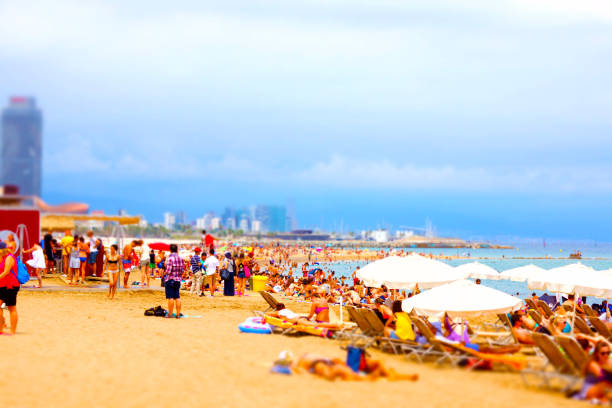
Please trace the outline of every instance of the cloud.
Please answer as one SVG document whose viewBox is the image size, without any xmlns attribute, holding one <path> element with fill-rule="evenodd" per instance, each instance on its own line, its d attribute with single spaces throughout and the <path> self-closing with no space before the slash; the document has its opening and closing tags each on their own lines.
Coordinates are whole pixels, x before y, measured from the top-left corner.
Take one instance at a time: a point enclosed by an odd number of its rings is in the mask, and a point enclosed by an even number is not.
<svg viewBox="0 0 612 408">
<path fill-rule="evenodd" d="M 543 192 L 552 193 L 563 192 L 568 193 L 583 192 L 612 193 L 612 181 L 608 176 L 612 170 L 612 166 L 569 166 L 565 167 L 553 166 L 535 166 L 523 167 L 519 166 L 459 167 L 451 165 L 433 166 L 419 166 L 409 163 L 397 164 L 387 160 L 378 160 L 349 158 L 336 154 L 327 161 L 320 161 L 295 175 L 295 179 L 303 183 L 347 189 L 371 189 L 404 191 L 417 190 L 463 192 Z"/>
<path fill-rule="evenodd" d="M 211 156 L 169 145 L 162 157 L 144 149 L 127 152 L 119 152 L 110 159 L 104 159 L 101 151 L 94 148 L 91 143 L 81 138 L 71 137 L 65 146 L 53 152 L 45 161 L 45 171 L 52 175 L 73 174 L 76 170 L 90 177 L 107 177 L 107 171 L 137 180 L 166 181 L 179 179 L 197 181 L 204 178 L 227 181 L 231 183 L 248 181 L 268 186 L 301 186 L 331 188 L 343 190 L 416 191 L 461 192 L 487 192 L 612 193 L 612 181 L 608 176 L 612 171 L 612 165 L 585 166 L 537 166 L 485 166 L 423 165 L 406 162 L 400 163 L 385 159 L 372 159 L 352 157 L 337 154 L 298 169 L 283 167 L 270 162 L 250 160 L 244 156 L 228 153 L 218 156 Z"/>
</svg>

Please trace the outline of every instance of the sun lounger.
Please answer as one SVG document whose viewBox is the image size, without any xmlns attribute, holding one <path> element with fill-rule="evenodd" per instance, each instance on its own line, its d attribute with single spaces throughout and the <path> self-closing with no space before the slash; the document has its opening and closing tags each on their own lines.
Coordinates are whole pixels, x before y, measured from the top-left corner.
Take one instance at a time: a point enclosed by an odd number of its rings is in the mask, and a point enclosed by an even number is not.
<svg viewBox="0 0 612 408">
<path fill-rule="evenodd" d="M 435 363 L 441 363 L 448 360 L 455 367 L 461 362 L 470 358 L 475 361 L 469 368 L 477 367 L 480 363 L 485 362 L 502 364 L 517 370 L 521 370 L 526 367 L 527 363 L 525 356 L 517 355 L 504 355 L 485 353 L 480 352 L 464 345 L 460 343 L 449 341 L 435 336 L 427 325 L 422 319 L 417 317 L 412 320 L 419 331 L 427 340 L 431 346 L 431 348 L 439 357 Z"/>
<path fill-rule="evenodd" d="M 530 316 L 536 323 L 541 324 L 542 322 L 542 316 L 535 309 L 531 309 L 527 311 Z"/>
<path fill-rule="evenodd" d="M 525 304 L 527 305 L 529 309 L 536 310 L 538 310 L 538 308 L 534 301 L 530 298 L 525 298 L 527 299 L 524 299 Z"/>
<path fill-rule="evenodd" d="M 592 326 L 596 331 L 599 334 L 605 338 L 609 340 L 612 340 L 612 332 L 604 322 L 597 317 L 592 317 L 592 316 L 588 318 Z"/>
<path fill-rule="evenodd" d="M 533 333 L 532 337 L 536 346 L 546 362 L 541 366 L 536 368 L 528 368 L 521 371 L 521 375 L 524 382 L 529 385 L 535 384 L 529 382 L 530 377 L 536 377 L 540 381 L 534 385 L 542 387 L 553 388 L 556 381 L 564 392 L 577 386 L 581 382 L 580 373 L 572 361 L 568 358 L 551 337 L 540 333 Z"/>
<path fill-rule="evenodd" d="M 274 311 L 279 303 L 270 293 L 265 291 L 261 291 L 260 294 L 263 298 L 268 304 L 269 306 L 267 310 L 266 308 L 266 311 L 270 311 L 270 310 Z"/>
<path fill-rule="evenodd" d="M 540 310 L 544 313 L 544 317 L 547 318 L 549 318 L 554 315 L 554 314 L 549 305 L 545 302 L 541 300 L 538 300 L 536 303 Z"/>
<path fill-rule="evenodd" d="M 593 331 L 591 329 L 585 321 L 581 316 L 576 315 L 575 317 L 574 315 L 574 328 L 580 332 L 587 335 L 593 335 Z"/>
<path fill-rule="evenodd" d="M 581 306 L 587 316 L 592 317 L 598 317 L 598 316 L 592 308 L 587 304 L 585 303 L 581 305 Z"/>
<path fill-rule="evenodd" d="M 586 364 L 588 360 L 588 356 L 584 350 L 576 340 L 575 338 L 567 336 L 556 336 L 555 339 L 558 344 L 562 347 L 568 357 L 574 365 L 578 373 L 582 373 Z"/>
</svg>

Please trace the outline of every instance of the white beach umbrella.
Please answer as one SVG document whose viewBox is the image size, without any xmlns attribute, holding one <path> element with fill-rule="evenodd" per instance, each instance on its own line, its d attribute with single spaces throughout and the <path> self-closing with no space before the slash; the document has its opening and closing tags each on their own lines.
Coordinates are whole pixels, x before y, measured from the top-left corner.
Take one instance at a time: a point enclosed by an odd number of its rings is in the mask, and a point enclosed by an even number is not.
<svg viewBox="0 0 612 408">
<path fill-rule="evenodd" d="M 520 309 L 523 303 L 520 299 L 484 285 L 479 285 L 467 280 L 461 280 L 443 285 L 424 292 L 402 301 L 402 309 L 407 312 L 414 310 L 419 314 L 431 316 L 441 316 L 445 311 L 452 317 L 467 317 L 490 313 L 506 313 Z"/>
<path fill-rule="evenodd" d="M 544 272 L 536 278 L 528 279 L 528 287 L 532 289 L 545 290 L 560 293 L 576 294 L 580 296 L 591 296 L 603 298 L 608 298 L 612 297 L 612 277 L 604 271 L 597 271 L 579 262 L 548 270 Z"/>
<path fill-rule="evenodd" d="M 401 289 L 414 290 L 417 284 L 419 288 L 430 288 L 460 279 L 466 278 L 467 273 L 459 271 L 447 264 L 433 259 L 423 257 L 415 254 L 404 257 L 391 256 L 371 263 L 358 270 L 357 277 L 363 281 L 366 286 L 373 287 L 380 287 L 384 285 L 392 289 Z"/>
<path fill-rule="evenodd" d="M 503 279 L 520 282 L 524 282 L 530 279 L 536 279 L 541 273 L 547 270 L 532 264 L 523 266 L 514 268 L 501 272 L 500 276 L 502 280 Z"/>
<path fill-rule="evenodd" d="M 469 278 L 480 279 L 501 280 L 500 273 L 493 268 L 487 265 L 477 262 L 472 262 L 457 266 L 455 269 L 459 271 L 466 272 Z"/>
</svg>

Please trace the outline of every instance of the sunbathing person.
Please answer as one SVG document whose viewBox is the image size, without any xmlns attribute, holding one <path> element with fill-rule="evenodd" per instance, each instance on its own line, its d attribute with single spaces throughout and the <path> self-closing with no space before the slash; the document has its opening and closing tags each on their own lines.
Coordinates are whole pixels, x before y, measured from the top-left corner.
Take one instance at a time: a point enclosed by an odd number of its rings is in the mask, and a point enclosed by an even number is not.
<svg viewBox="0 0 612 408">
<path fill-rule="evenodd" d="M 329 312 L 329 305 L 325 297 L 321 293 L 315 292 L 312 295 L 312 303 L 310 312 L 308 316 L 308 321 L 314 316 L 316 322 L 322 323 L 330 321 Z"/>
<path fill-rule="evenodd" d="M 323 328 L 339 329 L 343 326 L 336 324 L 321 322 L 314 322 L 310 321 L 306 316 L 299 315 L 287 308 L 283 303 L 279 303 L 276 307 L 276 311 L 266 313 L 267 316 L 278 318 L 296 324 L 304 325 Z"/>
<path fill-rule="evenodd" d="M 531 335 L 534 331 L 550 335 L 550 330 L 545 326 L 551 326 L 547 323 L 544 325 L 539 325 L 526 315 L 524 311 L 520 310 L 513 313 L 510 318 L 512 325 L 511 331 L 512 330 L 519 343 L 533 346 L 534 342 Z"/>
<path fill-rule="evenodd" d="M 589 401 L 596 400 L 603 404 L 608 404 L 612 399 L 612 384 L 610 381 L 612 374 L 604 369 L 608 362 L 611 348 L 609 344 L 603 341 L 597 343 L 593 352 L 584 368 L 583 373 L 585 377 L 582 388 L 575 398 Z"/>
<path fill-rule="evenodd" d="M 516 344 L 503 346 L 491 346 L 483 344 L 478 344 L 471 341 L 468 333 L 467 324 L 458 324 L 453 321 L 448 314 L 445 313 L 442 324 L 442 334 L 447 342 L 448 341 L 461 344 L 476 351 L 491 354 L 510 354 L 518 352 L 521 346 Z M 457 331 L 461 329 L 461 333 Z"/>
<path fill-rule="evenodd" d="M 416 336 L 412 326 L 412 322 L 408 314 L 402 310 L 401 301 L 397 300 L 392 303 L 392 315 L 386 322 L 384 330 L 385 337 L 393 339 L 415 341 Z"/>
<path fill-rule="evenodd" d="M 308 372 L 331 381 L 338 379 L 345 380 L 359 381 L 367 379 L 373 381 L 379 378 L 386 378 L 391 381 L 405 380 L 414 381 L 418 380 L 418 374 L 399 374 L 395 370 L 388 368 L 380 361 L 371 359 L 365 354 L 363 371 L 360 374 L 353 371 L 343 360 L 338 358 L 328 359 L 306 354 L 292 362 L 291 367 L 295 373 Z"/>
</svg>

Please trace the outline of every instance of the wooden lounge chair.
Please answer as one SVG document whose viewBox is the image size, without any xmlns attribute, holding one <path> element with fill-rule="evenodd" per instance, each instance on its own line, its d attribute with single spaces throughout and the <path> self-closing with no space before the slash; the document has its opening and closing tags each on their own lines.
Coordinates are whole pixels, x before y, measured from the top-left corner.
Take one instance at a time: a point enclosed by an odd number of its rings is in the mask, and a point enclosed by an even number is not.
<svg viewBox="0 0 612 408">
<path fill-rule="evenodd" d="M 586 364 L 588 360 L 588 356 L 584 350 L 576 340 L 575 338 L 567 336 L 556 336 L 555 339 L 558 344 L 562 347 L 568 357 L 574 365 L 578 372 L 578 373 L 582 373 Z"/>
<path fill-rule="evenodd" d="M 375 340 L 371 327 L 365 318 L 361 314 L 357 308 L 353 306 L 345 306 L 351 320 L 357 325 L 357 327 L 361 332 L 360 334 L 355 330 L 343 336 L 343 340 L 350 340 L 351 345 L 366 348 L 370 346 Z"/>
<path fill-rule="evenodd" d="M 538 300 L 536 303 L 540 310 L 544 313 L 544 317 L 549 318 L 553 316 L 555 314 L 547 303 L 541 300 Z"/>
<path fill-rule="evenodd" d="M 385 337 L 384 328 L 385 326 L 374 311 L 368 308 L 363 308 L 358 310 L 358 311 L 370 327 L 370 335 L 375 338 L 375 343 L 384 351 L 390 351 L 395 354 L 399 354 L 403 352 L 411 353 L 416 343 L 412 342 L 405 342 L 401 340 L 392 339 Z"/>
<path fill-rule="evenodd" d="M 574 388 L 581 382 L 580 373 L 572 362 L 563 352 L 550 336 L 539 333 L 533 333 L 532 338 L 536 346 L 545 359 L 545 364 L 535 369 L 529 368 L 521 371 L 522 378 L 526 385 L 534 384 L 527 381 L 531 376 L 536 377 L 541 381 L 535 385 L 553 388 L 555 381 L 560 383 L 562 391 L 566 391 Z"/>
<path fill-rule="evenodd" d="M 584 303 L 581 306 L 585 313 L 588 317 L 598 317 L 598 316 L 594 310 L 588 304 Z"/>
<path fill-rule="evenodd" d="M 276 310 L 277 306 L 280 302 L 275 299 L 269 292 L 264 291 L 260 291 L 259 293 L 268 304 L 269 306 L 267 310 L 266 308 L 266 312 L 272 310 L 272 311 Z"/>
<path fill-rule="evenodd" d="M 531 298 L 528 298 L 524 299 L 525 304 L 527 305 L 529 309 L 537 310 L 539 309 L 537 305 L 535 303 Z"/>
<path fill-rule="evenodd" d="M 598 333 L 608 340 L 612 340 L 612 332 L 604 322 L 597 317 L 589 317 L 588 319 L 592 326 L 596 331 Z"/>
<path fill-rule="evenodd" d="M 529 308 L 528 313 L 533 320 L 537 323 L 540 324 L 542 323 L 542 316 L 534 309 L 530 309 Z"/>
<path fill-rule="evenodd" d="M 427 340 L 431 346 L 429 354 L 439 357 L 435 362 L 439 364 L 445 361 L 450 362 L 452 366 L 456 366 L 468 359 L 472 359 L 474 363 L 469 369 L 477 367 L 483 362 L 496 363 L 511 367 L 518 370 L 523 369 L 526 365 L 526 359 L 524 356 L 491 354 L 477 351 L 460 343 L 453 342 L 442 339 L 435 336 L 425 322 L 420 318 L 412 318 L 419 331 Z"/>
<path fill-rule="evenodd" d="M 576 315 L 575 317 L 574 315 L 574 328 L 580 332 L 587 335 L 593 335 L 593 331 L 591 329 L 585 321 L 581 316 Z"/>
</svg>

